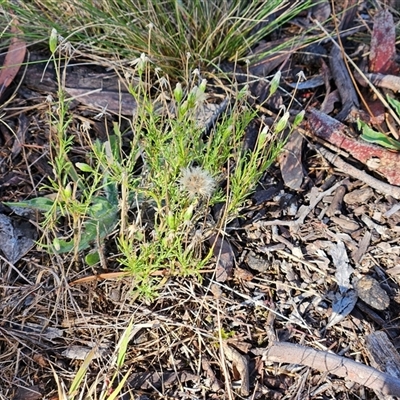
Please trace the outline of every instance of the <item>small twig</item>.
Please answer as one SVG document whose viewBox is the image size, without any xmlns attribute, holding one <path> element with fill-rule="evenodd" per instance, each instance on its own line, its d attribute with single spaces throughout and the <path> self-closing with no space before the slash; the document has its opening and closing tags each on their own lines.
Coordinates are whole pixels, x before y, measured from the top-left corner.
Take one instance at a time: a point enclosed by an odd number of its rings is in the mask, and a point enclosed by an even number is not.
<svg viewBox="0 0 400 400">
<path fill-rule="evenodd" d="M 376 369 L 350 359 L 323 351 L 319 351 L 303 346 L 285 342 L 281 343 L 274 343 L 264 354 L 265 360 L 282 363 L 293 363 L 308 366 L 317 370 L 330 373 L 340 377 L 343 377 L 372 389 L 380 392 L 385 395 L 400 396 L 400 380 L 397 378 L 386 373 L 381 372 Z"/>
<path fill-rule="evenodd" d="M 319 273 L 319 274 L 323 276 L 329 275 L 325 272 L 321 270 L 322 269 L 315 264 L 314 264 L 298 257 L 293 254 L 287 252 L 283 250 L 277 250 L 277 253 L 292 260 L 300 263 L 308 267 L 312 270 Z M 330 277 L 334 280 L 335 281 L 334 277 Z"/>
<path fill-rule="evenodd" d="M 341 170 L 352 177 L 360 180 L 368 185 L 372 188 L 386 195 L 389 195 L 399 200 L 400 198 L 400 187 L 389 184 L 381 181 L 369 175 L 365 172 L 356 168 L 350 164 L 346 162 L 339 157 L 329 151 L 321 145 L 315 145 L 318 150 L 328 161 Z"/>
<path fill-rule="evenodd" d="M 331 117 L 326 114 L 315 109 L 311 109 L 307 120 L 308 128 L 312 134 L 326 141 L 335 146 L 345 150 L 355 159 L 366 165 L 369 169 L 374 171 L 385 177 L 390 184 L 400 186 L 400 176 L 398 173 L 398 166 L 400 163 L 400 153 L 391 151 L 385 148 L 369 142 L 352 137 L 348 127 L 337 120 Z"/>
<path fill-rule="evenodd" d="M 398 92 L 400 91 L 400 77 L 393 75 L 386 75 L 379 73 L 365 73 L 366 81 L 359 73 L 354 73 L 354 77 L 355 77 L 359 84 L 365 87 L 367 86 L 369 82 L 377 87 L 386 88 Z"/>
</svg>

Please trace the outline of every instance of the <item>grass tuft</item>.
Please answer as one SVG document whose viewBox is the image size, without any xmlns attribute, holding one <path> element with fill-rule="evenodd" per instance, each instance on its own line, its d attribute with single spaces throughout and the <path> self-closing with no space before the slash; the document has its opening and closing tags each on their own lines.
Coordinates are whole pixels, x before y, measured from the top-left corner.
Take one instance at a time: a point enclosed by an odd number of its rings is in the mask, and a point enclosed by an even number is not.
<svg viewBox="0 0 400 400">
<path fill-rule="evenodd" d="M 281 0 L 257 1 L 224 0 L 220 1 L 139 1 L 115 0 L 104 2 L 97 2 L 82 0 L 56 2 L 51 0 L 37 0 L 16 5 L 10 1 L 6 6 L 16 15 L 27 38 L 34 42 L 47 41 L 47 31 L 54 27 L 65 40 L 71 44 L 73 53 L 80 56 L 96 56 L 116 58 L 127 61 L 137 59 L 143 53 L 147 55 L 151 61 L 171 77 L 185 78 L 191 70 L 217 64 L 225 60 L 242 62 L 265 57 L 266 53 L 251 54 L 252 48 L 286 22 L 311 6 L 311 1 L 287 3 Z M 276 49 L 270 49 L 267 53 L 272 54 Z"/>
</svg>

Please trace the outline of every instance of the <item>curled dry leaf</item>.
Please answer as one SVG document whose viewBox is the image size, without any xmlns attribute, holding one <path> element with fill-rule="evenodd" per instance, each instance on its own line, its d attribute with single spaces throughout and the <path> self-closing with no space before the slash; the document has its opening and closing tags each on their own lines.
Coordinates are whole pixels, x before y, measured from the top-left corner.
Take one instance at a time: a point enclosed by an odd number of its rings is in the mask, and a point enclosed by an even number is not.
<svg viewBox="0 0 400 400">
<path fill-rule="evenodd" d="M 93 349 L 90 347 L 84 346 L 72 345 L 61 353 L 64 357 L 75 360 L 85 360 Z M 94 359 L 100 358 L 101 357 L 106 354 L 107 350 L 107 348 L 97 348 L 94 353 L 93 358 Z"/>
<path fill-rule="evenodd" d="M 335 276 L 340 292 L 344 293 L 353 287 L 350 283 L 350 275 L 354 272 L 353 268 L 349 264 L 349 262 L 345 246 L 341 240 L 336 244 L 332 243 L 329 249 L 329 255 L 332 257 L 333 263 L 336 269 Z"/>
<path fill-rule="evenodd" d="M 294 190 L 299 190 L 304 178 L 304 174 L 302 160 L 303 136 L 296 129 L 292 134 L 284 147 L 280 156 L 279 157 L 281 173 L 286 186 Z"/>
<path fill-rule="evenodd" d="M 241 394 L 244 396 L 248 396 L 250 392 L 249 375 L 248 361 L 245 356 L 241 354 L 236 350 L 225 343 L 223 343 L 223 347 L 224 353 L 229 361 L 231 361 L 234 369 L 239 373 L 241 380 Z"/>
<path fill-rule="evenodd" d="M 38 400 L 43 398 L 43 394 L 41 388 L 37 385 L 32 385 L 34 386 L 25 387 L 19 386 L 13 398 L 13 400 Z"/>
<path fill-rule="evenodd" d="M 232 276 L 234 263 L 235 258 L 232 246 L 226 238 L 218 236 L 212 236 L 209 240 L 210 245 L 213 246 L 213 253 L 216 258 L 217 262 L 216 269 L 216 282 L 225 282 L 228 278 Z"/>
<path fill-rule="evenodd" d="M 342 321 L 345 317 L 351 313 L 358 299 L 357 292 L 353 290 L 350 290 L 345 293 L 337 293 L 334 300 L 332 308 L 332 313 L 327 324 L 326 329 L 327 329 L 337 324 Z"/>
<path fill-rule="evenodd" d="M 208 384 L 210 387 L 212 391 L 216 392 L 221 389 L 222 389 L 223 385 L 222 384 L 216 377 L 209 361 L 206 357 L 202 357 L 202 361 L 201 362 L 202 368 L 206 375 L 208 380 Z"/>
<path fill-rule="evenodd" d="M 37 237 L 37 230 L 31 223 L 23 219 L 17 218 L 18 217 L 13 218 L 4 214 L 0 214 L 0 249 L 6 258 L 13 264 L 23 257 L 34 245 Z"/>
</svg>

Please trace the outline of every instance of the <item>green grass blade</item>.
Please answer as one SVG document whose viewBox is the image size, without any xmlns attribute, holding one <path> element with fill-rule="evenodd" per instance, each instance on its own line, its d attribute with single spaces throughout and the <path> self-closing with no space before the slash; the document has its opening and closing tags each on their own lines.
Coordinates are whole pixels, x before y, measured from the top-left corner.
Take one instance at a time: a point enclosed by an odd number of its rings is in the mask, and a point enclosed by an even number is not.
<svg viewBox="0 0 400 400">
<path fill-rule="evenodd" d="M 86 374 L 88 369 L 91 362 L 94 358 L 98 350 L 95 346 L 88 354 L 77 372 L 72 382 L 68 393 L 70 397 L 71 396 L 75 396 L 75 394 L 78 390 Z"/>
</svg>

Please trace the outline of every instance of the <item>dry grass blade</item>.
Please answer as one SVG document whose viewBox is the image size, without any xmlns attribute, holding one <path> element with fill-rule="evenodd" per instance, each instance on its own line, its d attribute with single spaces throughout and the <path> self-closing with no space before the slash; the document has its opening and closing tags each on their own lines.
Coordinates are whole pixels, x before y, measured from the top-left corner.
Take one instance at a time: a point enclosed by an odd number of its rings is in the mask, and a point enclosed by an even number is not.
<svg viewBox="0 0 400 400">
<path fill-rule="evenodd" d="M 51 366 L 52 372 L 53 370 L 53 375 L 57 386 L 58 392 L 58 400 L 69 400 L 69 397 L 68 397 L 63 385 L 58 376 L 56 372 L 53 367 L 54 366 Z"/>
</svg>

